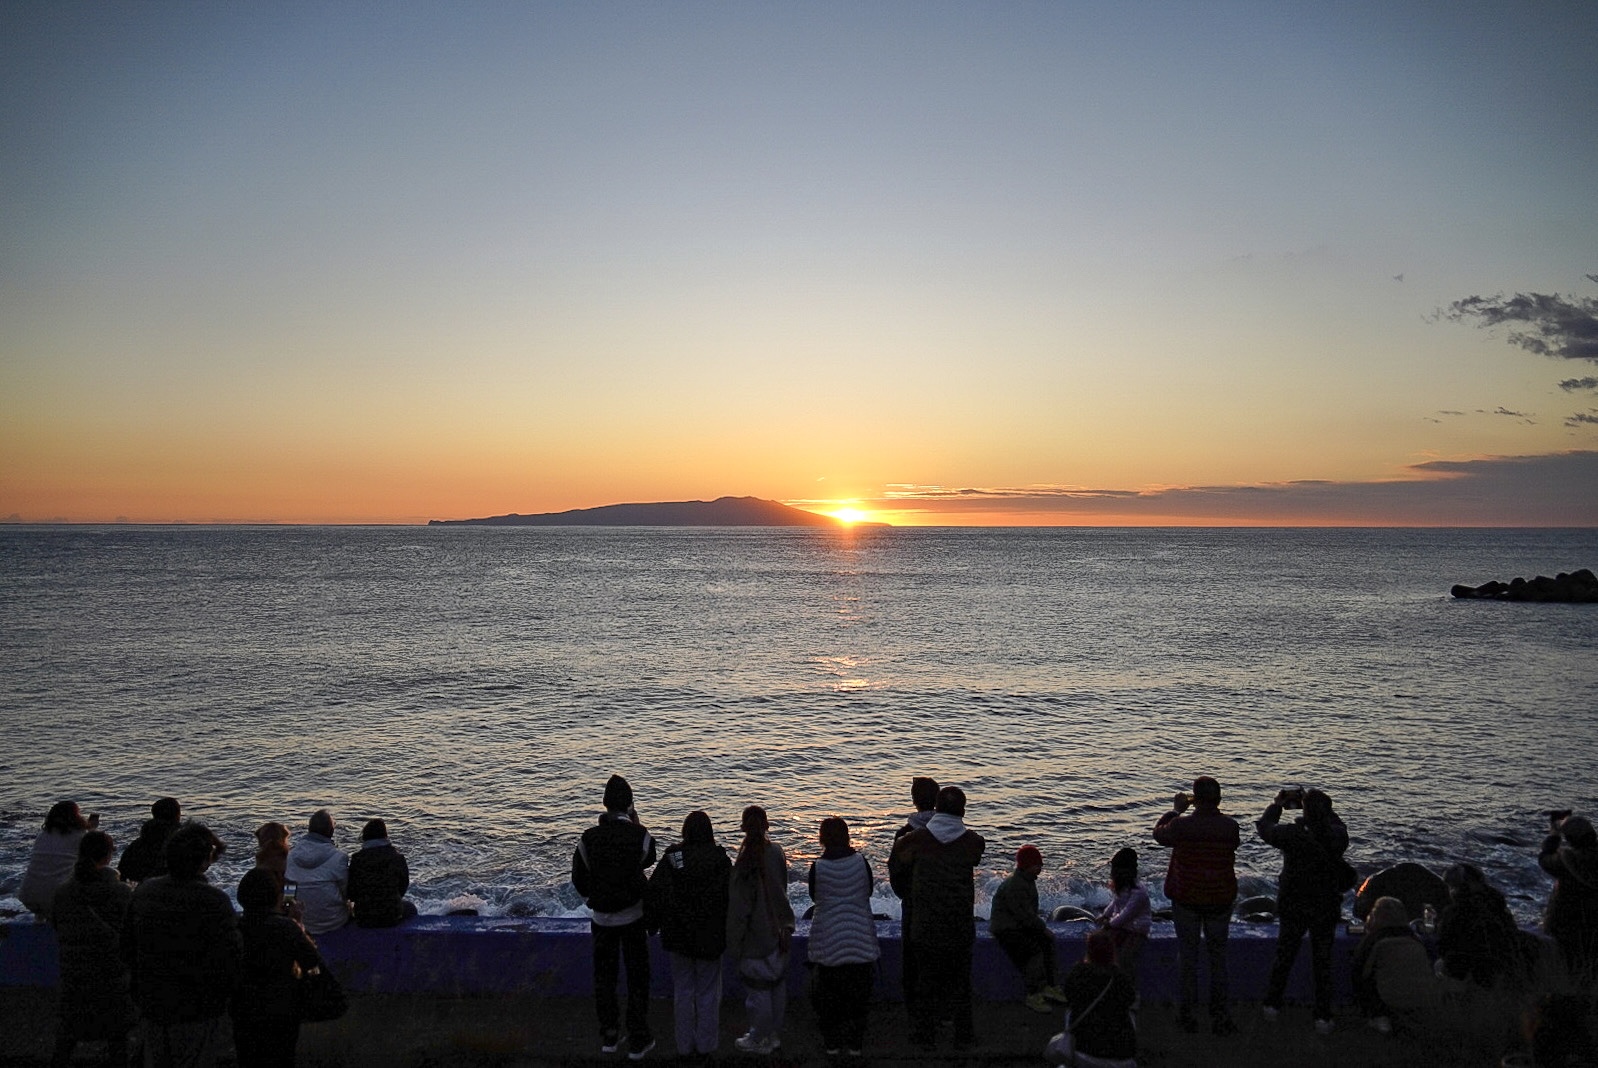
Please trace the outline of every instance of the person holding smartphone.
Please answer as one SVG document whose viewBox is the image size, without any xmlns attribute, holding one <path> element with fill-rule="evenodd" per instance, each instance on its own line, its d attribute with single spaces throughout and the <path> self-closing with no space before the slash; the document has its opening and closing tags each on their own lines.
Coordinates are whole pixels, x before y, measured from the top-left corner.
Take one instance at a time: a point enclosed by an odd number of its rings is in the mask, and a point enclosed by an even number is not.
<svg viewBox="0 0 1598 1068">
<path fill-rule="evenodd" d="M 1538 865 L 1556 881 L 1545 912 L 1544 929 L 1559 947 L 1570 975 L 1582 989 L 1590 987 L 1598 977 L 1598 835 L 1589 819 L 1566 810 L 1550 812 L 1550 832 L 1543 842 Z"/>
</svg>

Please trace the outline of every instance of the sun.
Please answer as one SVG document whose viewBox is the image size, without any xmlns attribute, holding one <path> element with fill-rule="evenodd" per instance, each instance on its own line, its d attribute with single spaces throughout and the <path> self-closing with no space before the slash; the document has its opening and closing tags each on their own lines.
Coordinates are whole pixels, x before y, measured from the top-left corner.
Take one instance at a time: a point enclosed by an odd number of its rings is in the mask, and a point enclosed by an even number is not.
<svg viewBox="0 0 1598 1068">
<path fill-rule="evenodd" d="M 836 510 L 832 513 L 833 517 L 847 524 L 855 524 L 866 520 L 868 513 L 858 508 L 842 508 Z"/>
</svg>

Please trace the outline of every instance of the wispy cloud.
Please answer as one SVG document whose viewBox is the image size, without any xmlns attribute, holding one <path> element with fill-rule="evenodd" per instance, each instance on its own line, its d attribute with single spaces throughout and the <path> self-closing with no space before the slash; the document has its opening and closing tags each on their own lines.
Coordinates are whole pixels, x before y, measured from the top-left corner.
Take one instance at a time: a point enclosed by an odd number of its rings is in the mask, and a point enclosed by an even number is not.
<svg viewBox="0 0 1598 1068">
<path fill-rule="evenodd" d="M 1576 427 L 1584 425 L 1598 425 L 1598 410 L 1590 410 L 1589 412 L 1573 414 L 1565 420 L 1565 426 L 1570 427 Z"/>
<path fill-rule="evenodd" d="M 1598 526 L 1598 451 L 1587 450 L 1528 456 L 1498 456 L 1464 460 L 1433 460 L 1411 465 L 1400 478 L 1372 481 L 1300 480 L 1261 484 L 1163 487 L 1143 490 L 1055 485 L 986 488 L 907 485 L 887 487 L 882 497 L 862 505 L 935 523 L 943 516 L 948 522 L 1083 523 L 1217 523 L 1306 525 Z M 1587 415 L 1580 421 L 1598 423 L 1598 415 Z"/>
<path fill-rule="evenodd" d="M 1560 389 L 1568 392 L 1585 391 L 1598 391 L 1598 377 L 1584 377 L 1564 380 L 1559 383 Z"/>
<path fill-rule="evenodd" d="M 1442 318 L 1488 328 L 1506 325 L 1514 327 L 1507 336 L 1510 342 L 1528 351 L 1550 357 L 1598 361 L 1598 299 L 1555 294 L 1517 293 L 1511 298 L 1501 294 L 1491 297 L 1473 296 L 1455 301 L 1439 313 Z M 1598 275 L 1587 275 L 1590 280 L 1598 283 Z"/>
</svg>

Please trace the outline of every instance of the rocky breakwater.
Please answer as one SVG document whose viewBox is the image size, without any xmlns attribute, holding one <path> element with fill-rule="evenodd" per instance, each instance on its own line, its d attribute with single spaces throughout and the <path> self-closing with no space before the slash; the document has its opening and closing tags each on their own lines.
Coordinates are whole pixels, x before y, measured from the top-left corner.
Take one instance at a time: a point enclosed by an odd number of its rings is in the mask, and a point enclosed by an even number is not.
<svg viewBox="0 0 1598 1068">
<path fill-rule="evenodd" d="M 1518 577 L 1509 582 L 1491 581 L 1479 586 L 1456 585 L 1450 590 L 1454 598 L 1544 602 L 1598 603 L 1598 577 L 1589 569 L 1584 568 L 1572 573 L 1559 573 L 1554 579 L 1540 575 L 1530 580 Z"/>
</svg>

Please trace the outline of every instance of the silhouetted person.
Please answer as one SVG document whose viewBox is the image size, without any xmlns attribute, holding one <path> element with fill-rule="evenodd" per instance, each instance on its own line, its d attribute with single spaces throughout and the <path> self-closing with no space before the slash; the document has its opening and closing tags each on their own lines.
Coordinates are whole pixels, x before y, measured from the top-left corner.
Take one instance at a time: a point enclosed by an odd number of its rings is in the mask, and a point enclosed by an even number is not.
<svg viewBox="0 0 1598 1068">
<path fill-rule="evenodd" d="M 640 1060 L 654 1045 L 648 1017 L 649 967 L 647 933 L 644 911 L 648 869 L 656 862 L 655 842 L 637 817 L 630 785 L 621 775 L 612 775 L 604 788 L 604 810 L 595 826 L 586 829 L 572 858 L 572 884 L 590 909 L 595 999 L 603 1053 L 616 1052 L 621 1040 L 617 986 L 621 963 L 625 963 L 627 978 L 628 1057 Z"/>
<path fill-rule="evenodd" d="M 122 936 L 122 955 L 130 970 L 133 997 L 141 1015 L 141 1033 L 148 1068 L 214 1065 L 222 1047 L 223 1019 L 238 974 L 241 944 L 236 916 L 226 893 L 208 884 L 204 873 L 221 850 L 221 842 L 202 824 L 189 820 L 168 840 L 166 850 L 168 874 L 143 881 L 132 896 Z"/>
<path fill-rule="evenodd" d="M 1172 849 L 1163 891 L 1170 900 L 1177 937 L 1181 976 L 1181 1005 L 1177 1022 L 1184 1031 L 1196 1031 L 1198 949 L 1201 938 L 1206 944 L 1209 967 L 1209 1003 L 1213 1033 L 1230 1034 L 1237 1030 L 1229 1009 L 1227 950 L 1232 905 L 1238 893 L 1234 864 L 1240 833 L 1238 822 L 1220 812 L 1221 786 L 1213 777 L 1201 776 L 1193 781 L 1192 796 L 1180 792 L 1175 796 L 1172 809 L 1159 819 L 1152 834 L 1156 842 Z M 1191 805 L 1193 812 L 1183 815 Z"/>
<path fill-rule="evenodd" d="M 1026 1005 L 1035 1011 L 1046 1013 L 1053 1011 L 1051 1002 L 1063 1002 L 1063 995 L 1057 985 L 1055 937 L 1041 918 L 1036 881 L 1044 868 L 1041 853 L 1034 845 L 1024 845 L 1017 851 L 1015 872 L 1004 880 L 993 895 L 988 930 L 1021 974 L 1026 991 Z"/>
<path fill-rule="evenodd" d="M 916 994 L 916 956 L 912 950 L 913 904 L 908 883 L 895 879 L 890 865 L 890 886 L 901 902 L 901 976 L 904 1000 L 907 1011 L 913 1013 Z M 940 784 L 930 777 L 916 777 L 912 779 L 911 796 L 915 811 L 909 815 L 906 822 L 895 834 L 895 842 L 911 832 L 924 828 L 933 815 Z"/>
<path fill-rule="evenodd" d="M 702 811 L 693 811 L 683 821 L 681 840 L 664 851 L 649 881 L 648 909 L 651 925 L 657 925 L 670 961 L 674 994 L 674 1024 L 679 1055 L 711 1055 L 718 1050 L 720 1009 L 722 997 L 722 958 L 727 948 L 727 915 L 732 864 L 724 848 L 716 843 L 710 817 Z"/>
<path fill-rule="evenodd" d="M 1395 1016 L 1408 1023 L 1422 1023 L 1434 1013 L 1439 1003 L 1438 985 L 1427 949 L 1413 931 L 1403 901 L 1392 897 L 1382 897 L 1374 903 L 1368 916 L 1366 932 L 1354 952 L 1351 970 L 1356 1001 L 1372 1028 L 1382 1033 L 1390 1033 Z"/>
<path fill-rule="evenodd" d="M 1126 974 L 1136 988 L 1137 964 L 1151 928 L 1152 910 L 1148 895 L 1138 878 L 1138 857 L 1136 851 L 1128 847 L 1118 851 L 1111 859 L 1110 888 L 1114 896 L 1100 916 L 1100 921 L 1114 940 L 1116 965 Z"/>
<path fill-rule="evenodd" d="M 410 885 L 408 866 L 403 856 L 390 842 L 385 820 L 374 819 L 367 822 L 361 831 L 362 847 L 349 861 L 347 894 L 357 925 L 364 928 L 392 927 L 417 914 L 415 905 L 403 897 Z"/>
<path fill-rule="evenodd" d="M 1520 932 L 1501 893 L 1489 884 L 1480 869 L 1468 863 L 1459 863 L 1449 868 L 1443 878 L 1450 891 L 1450 900 L 1442 909 L 1437 922 L 1437 949 L 1444 975 L 1488 988 L 1503 984 L 1513 987 L 1522 986 L 1527 974 L 1527 961 Z"/>
<path fill-rule="evenodd" d="M 257 848 L 255 856 L 255 866 L 268 871 L 276 877 L 281 888 L 285 880 L 290 849 L 290 829 L 281 822 L 267 822 L 258 827 L 255 833 Z"/>
<path fill-rule="evenodd" d="M 741 826 L 745 836 L 735 859 L 729 894 L 728 925 L 728 952 L 738 963 L 749 1021 L 747 1033 L 735 1040 L 735 1047 L 742 1052 L 768 1054 L 780 1047 L 780 1034 L 785 1018 L 790 942 L 795 919 L 787 894 L 787 864 L 784 850 L 769 837 L 769 819 L 764 807 L 750 805 L 742 813 Z"/>
<path fill-rule="evenodd" d="M 808 875 L 809 894 L 815 905 L 808 945 L 808 960 L 813 967 L 812 1000 L 825 1051 L 830 1055 L 842 1053 L 861 1056 L 867 1028 L 875 968 L 880 952 L 871 905 L 874 881 L 868 861 L 851 846 L 848 824 L 837 816 L 822 820 L 818 831 L 823 854 L 811 864 Z"/>
<path fill-rule="evenodd" d="M 1263 1001 L 1264 1013 L 1271 1019 L 1280 1010 L 1290 970 L 1306 932 L 1311 946 L 1315 1029 L 1322 1034 L 1332 1030 L 1332 948 L 1345 885 L 1342 857 L 1348 846 L 1348 832 L 1327 794 L 1314 788 L 1297 796 L 1305 814 L 1288 825 L 1280 822 L 1285 802 L 1295 801 L 1294 792 L 1281 791 L 1255 824 L 1259 837 L 1282 853 L 1283 865 L 1278 882 L 1278 937 L 1275 958 Z"/>
<path fill-rule="evenodd" d="M 238 885 L 237 895 L 243 914 L 238 924 L 242 942 L 240 977 L 230 1008 L 237 1062 L 240 1068 L 284 1068 L 294 1065 L 300 1026 L 298 995 L 301 974 L 324 966 L 317 949 L 300 924 L 284 915 L 281 884 L 269 870 L 257 867 L 247 872 Z"/>
<path fill-rule="evenodd" d="M 290 849 L 285 869 L 286 880 L 297 883 L 297 900 L 302 912 L 304 930 L 311 935 L 322 934 L 343 927 L 350 919 L 347 897 L 349 857 L 332 842 L 336 832 L 334 819 L 325 808 L 314 812 L 308 822 L 308 832 Z"/>
<path fill-rule="evenodd" d="M 1545 914 L 1545 930 L 1559 947 L 1572 978 L 1581 986 L 1593 984 L 1598 968 L 1598 834 L 1587 817 L 1566 814 L 1552 829 L 1540 851 L 1539 866 L 1556 880 Z"/>
<path fill-rule="evenodd" d="M 122 879 L 132 883 L 138 883 L 154 876 L 166 874 L 165 846 L 167 841 L 181 826 L 182 818 L 180 802 L 170 797 L 162 797 L 151 805 L 152 818 L 144 822 L 138 836 L 126 847 L 117 866 Z"/>
<path fill-rule="evenodd" d="M 1137 995 L 1131 980 L 1115 964 L 1114 940 L 1108 931 L 1096 930 L 1087 935 L 1084 958 L 1067 972 L 1062 985 L 1076 1042 L 1077 1058 L 1074 1063 L 1085 1068 L 1135 1068 L 1136 1032 L 1132 1014 Z"/>
<path fill-rule="evenodd" d="M 112 840 L 105 832 L 90 831 L 81 838 L 74 874 L 55 892 L 50 917 L 57 934 L 60 965 L 59 1021 L 53 1064 L 59 1068 L 70 1063 L 77 1042 L 107 1042 L 109 1062 L 118 1068 L 127 1064 L 128 1033 L 137 1019 L 131 996 L 128 970 L 120 955 L 120 940 L 133 888 L 121 882 L 110 865 L 114 852 Z"/>
<path fill-rule="evenodd" d="M 923 1049 L 934 1044 L 938 1019 L 952 1018 L 956 1047 L 968 1047 L 975 1042 L 971 1000 L 971 966 L 975 934 L 974 905 L 974 872 L 986 848 L 984 839 L 964 826 L 966 795 L 958 787 L 946 786 L 939 791 L 934 813 L 925 826 L 897 839 L 888 863 L 894 884 L 907 886 L 912 904 L 912 950 L 916 955 L 917 990 L 912 1019 L 912 1041 Z"/>
<path fill-rule="evenodd" d="M 52 806 L 36 839 L 17 895 L 22 904 L 41 919 L 47 920 L 56 890 L 71 877 L 77 864 L 79 844 L 85 833 L 98 827 L 98 815 L 85 819 L 75 801 L 62 801 Z"/>
</svg>

